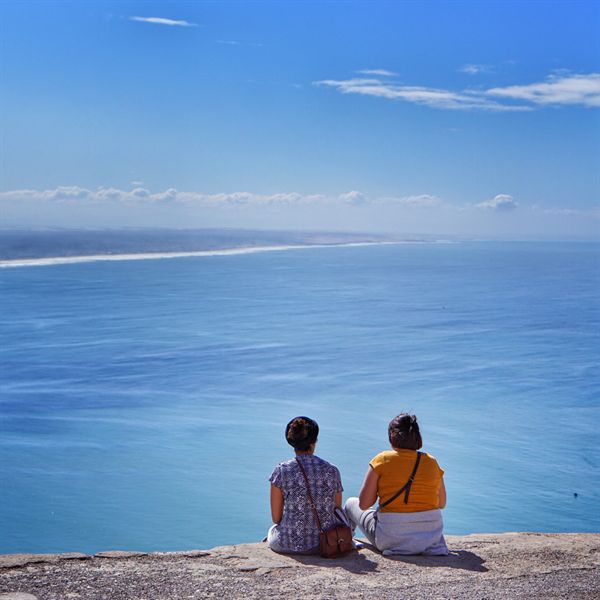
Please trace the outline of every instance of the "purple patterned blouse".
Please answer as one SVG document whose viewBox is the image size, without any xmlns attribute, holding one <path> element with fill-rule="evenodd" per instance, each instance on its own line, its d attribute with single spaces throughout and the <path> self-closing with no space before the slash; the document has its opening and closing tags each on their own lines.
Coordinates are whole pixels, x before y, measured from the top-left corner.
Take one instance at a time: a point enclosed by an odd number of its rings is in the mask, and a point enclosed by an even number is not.
<svg viewBox="0 0 600 600">
<path fill-rule="evenodd" d="M 319 529 L 306 492 L 306 483 L 295 458 L 276 465 L 269 481 L 282 491 L 284 499 L 283 516 L 281 521 L 276 527 L 278 544 L 290 552 L 306 552 L 319 547 Z M 334 514 L 336 492 L 343 491 L 339 470 L 333 465 L 314 455 L 299 455 L 299 459 L 304 467 L 309 481 L 311 491 L 323 529 L 328 529 L 337 523 Z"/>
</svg>

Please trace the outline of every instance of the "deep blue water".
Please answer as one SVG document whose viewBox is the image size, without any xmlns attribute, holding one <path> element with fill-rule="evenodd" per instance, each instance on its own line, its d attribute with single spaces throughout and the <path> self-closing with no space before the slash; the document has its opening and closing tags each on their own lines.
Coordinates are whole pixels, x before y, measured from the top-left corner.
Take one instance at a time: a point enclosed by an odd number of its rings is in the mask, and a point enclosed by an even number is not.
<svg viewBox="0 0 600 600">
<path fill-rule="evenodd" d="M 318 454 L 340 467 L 347 497 L 358 492 L 369 458 L 386 447 L 387 421 L 401 410 L 418 414 L 426 447 L 446 470 L 448 498 L 445 520 L 447 533 L 522 531 L 600 531 L 600 244 L 493 242 L 294 250 L 261 254 L 0 269 L 0 552 L 92 551 L 111 549 L 173 550 L 259 540 L 270 524 L 267 480 L 274 465 L 292 455 L 283 438 L 283 426 L 293 415 L 308 414 L 321 424 Z"/>
</svg>

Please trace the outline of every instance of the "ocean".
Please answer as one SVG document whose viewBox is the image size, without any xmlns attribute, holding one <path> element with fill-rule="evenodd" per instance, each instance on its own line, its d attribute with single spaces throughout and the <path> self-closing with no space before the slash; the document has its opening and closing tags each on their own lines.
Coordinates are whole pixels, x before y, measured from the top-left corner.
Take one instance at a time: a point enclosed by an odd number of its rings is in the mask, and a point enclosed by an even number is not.
<svg viewBox="0 0 600 600">
<path fill-rule="evenodd" d="M 292 249 L 260 253 L 43 265 L 0 269 L 0 552 L 92 552 L 109 549 L 180 550 L 261 540 L 270 524 L 268 478 L 275 464 L 293 456 L 282 435 L 287 420 L 302 413 L 316 419 L 322 428 L 316 454 L 340 467 L 346 497 L 357 494 L 370 458 L 387 447 L 387 421 L 405 410 L 418 415 L 426 451 L 436 456 L 444 471 L 449 503 L 444 512 L 446 533 L 522 531 L 567 532 L 600 531 L 600 243 L 465 242 Z"/>
</svg>

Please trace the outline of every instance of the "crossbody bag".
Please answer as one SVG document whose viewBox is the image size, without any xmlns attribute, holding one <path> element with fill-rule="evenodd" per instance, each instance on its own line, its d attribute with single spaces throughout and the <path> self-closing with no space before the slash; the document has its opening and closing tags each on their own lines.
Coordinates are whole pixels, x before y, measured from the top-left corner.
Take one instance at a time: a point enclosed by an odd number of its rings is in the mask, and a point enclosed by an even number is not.
<svg viewBox="0 0 600 600">
<path fill-rule="evenodd" d="M 320 555 L 325 558 L 336 558 L 346 554 L 354 549 L 352 531 L 347 525 L 343 524 L 335 525 L 327 530 L 323 529 L 310 489 L 309 481 L 305 470 L 300 460 L 296 458 L 298 464 L 303 475 L 306 485 L 307 495 L 315 517 L 320 534 Z"/>
</svg>

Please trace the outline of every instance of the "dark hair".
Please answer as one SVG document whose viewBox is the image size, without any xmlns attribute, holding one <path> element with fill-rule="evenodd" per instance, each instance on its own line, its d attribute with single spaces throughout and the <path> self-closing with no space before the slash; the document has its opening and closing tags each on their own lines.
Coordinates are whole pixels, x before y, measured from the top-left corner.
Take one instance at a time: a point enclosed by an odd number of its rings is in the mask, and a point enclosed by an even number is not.
<svg viewBox="0 0 600 600">
<path fill-rule="evenodd" d="M 422 440 L 416 416 L 405 413 L 401 413 L 392 419 L 389 424 L 388 429 L 389 441 L 394 448 L 418 450 L 422 447 Z"/>
<path fill-rule="evenodd" d="M 317 441 L 319 431 L 319 427 L 316 421 L 304 416 L 298 416 L 291 420 L 286 426 L 285 435 L 287 442 L 297 451 L 303 452 L 309 450 L 311 445 Z"/>
</svg>

